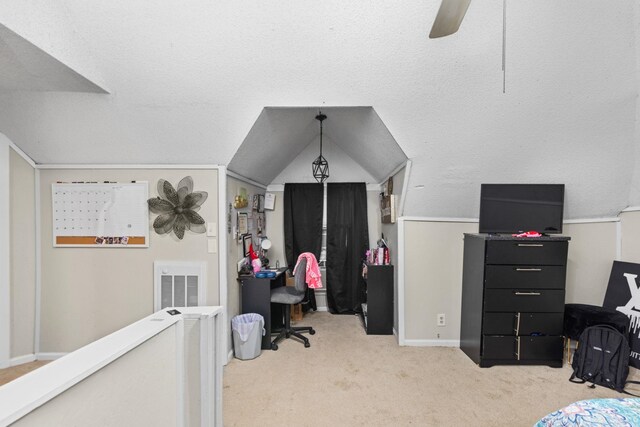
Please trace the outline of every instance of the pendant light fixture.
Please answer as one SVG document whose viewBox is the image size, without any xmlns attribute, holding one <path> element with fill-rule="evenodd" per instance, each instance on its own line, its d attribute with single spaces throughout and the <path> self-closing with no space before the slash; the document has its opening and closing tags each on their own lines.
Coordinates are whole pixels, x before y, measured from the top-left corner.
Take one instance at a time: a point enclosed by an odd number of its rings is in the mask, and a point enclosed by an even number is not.
<svg viewBox="0 0 640 427">
<path fill-rule="evenodd" d="M 312 172 L 314 177 L 318 183 L 323 183 L 329 176 L 329 166 L 327 160 L 323 157 L 322 152 L 323 126 L 323 121 L 328 117 L 320 112 L 315 118 L 320 122 L 320 155 L 313 161 L 312 166 Z"/>
</svg>

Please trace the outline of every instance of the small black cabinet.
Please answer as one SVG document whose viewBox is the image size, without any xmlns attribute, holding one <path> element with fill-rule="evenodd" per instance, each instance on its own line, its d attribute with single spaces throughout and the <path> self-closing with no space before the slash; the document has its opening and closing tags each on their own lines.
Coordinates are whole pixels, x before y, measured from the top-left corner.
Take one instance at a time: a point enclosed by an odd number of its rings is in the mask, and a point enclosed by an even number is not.
<svg viewBox="0 0 640 427">
<path fill-rule="evenodd" d="M 367 334 L 386 335 L 392 334 L 393 322 L 393 295 L 394 271 L 392 265 L 367 265 L 367 274 L 364 278 L 364 301 L 362 305 L 362 320 Z"/>
<path fill-rule="evenodd" d="M 555 367 L 562 367 L 563 341 L 562 332 L 564 309 L 566 268 L 569 236 L 545 236 L 537 238 L 516 238 L 509 236 L 478 234 L 465 234 L 464 245 L 462 308 L 460 347 L 473 361 L 484 367 L 500 364 L 544 364 Z"/>
</svg>

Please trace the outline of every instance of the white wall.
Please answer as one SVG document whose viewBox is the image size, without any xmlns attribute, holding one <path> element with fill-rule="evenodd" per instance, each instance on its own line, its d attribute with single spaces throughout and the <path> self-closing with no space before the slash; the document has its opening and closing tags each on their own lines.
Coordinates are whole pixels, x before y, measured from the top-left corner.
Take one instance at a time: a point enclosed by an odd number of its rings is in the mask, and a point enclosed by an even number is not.
<svg viewBox="0 0 640 427">
<path fill-rule="evenodd" d="M 510 1 L 507 12 L 506 93 L 502 93 L 502 1 L 473 2 L 458 34 L 437 40 L 426 37 L 439 5 L 439 1 L 315 1 L 248 3 L 227 0 L 159 3 L 150 9 L 146 3 L 119 0 L 97 4 L 89 2 L 49 5 L 42 1 L 12 2 L 2 9 L 1 22 L 68 63 L 98 70 L 112 93 L 108 96 L 67 93 L 5 93 L 0 95 L 0 129 L 38 162 L 109 163 L 130 162 L 227 164 L 265 106 L 372 106 L 414 165 L 409 189 L 420 183 L 427 187 L 420 192 L 409 190 L 406 215 L 474 217 L 477 209 L 480 182 L 564 182 L 571 191 L 565 218 L 604 217 L 614 215 L 628 205 L 637 144 L 636 115 L 638 87 L 637 45 L 638 9 L 635 1 L 565 0 Z"/>
<path fill-rule="evenodd" d="M 157 215 L 150 213 L 150 248 L 53 248 L 52 243 L 51 184 L 57 181 L 69 182 L 78 181 L 105 181 L 128 182 L 132 180 L 149 182 L 149 197 L 157 197 L 156 185 L 160 178 L 168 180 L 175 186 L 184 176 L 191 175 L 194 181 L 194 191 L 208 191 L 208 198 L 199 212 L 205 221 L 218 223 L 218 170 L 142 169 L 99 170 L 71 169 L 41 170 L 40 178 L 41 198 L 42 281 L 41 288 L 41 331 L 40 352 L 65 352 L 72 351 L 153 312 L 153 262 L 157 260 L 172 261 L 206 261 L 208 283 L 206 285 L 207 305 L 219 305 L 218 254 L 208 254 L 206 234 L 195 234 L 187 231 L 183 240 L 179 241 L 173 234 L 160 236 L 153 231 L 152 222 Z"/>
<path fill-rule="evenodd" d="M 329 177 L 326 182 L 354 182 L 377 183 L 375 179 L 328 137 L 323 136 L 323 155 L 329 164 Z M 317 182 L 312 174 L 312 162 L 318 157 L 320 148 L 319 137 L 313 141 L 273 180 L 272 184 L 297 183 L 313 183 Z"/>
<path fill-rule="evenodd" d="M 35 353 L 34 345 L 35 339 L 35 281 L 36 265 L 35 258 L 36 250 L 35 169 L 11 148 L 10 153 L 10 198 L 9 202 L 10 214 L 10 248 L 11 318 L 11 357 L 29 356 Z"/>
</svg>

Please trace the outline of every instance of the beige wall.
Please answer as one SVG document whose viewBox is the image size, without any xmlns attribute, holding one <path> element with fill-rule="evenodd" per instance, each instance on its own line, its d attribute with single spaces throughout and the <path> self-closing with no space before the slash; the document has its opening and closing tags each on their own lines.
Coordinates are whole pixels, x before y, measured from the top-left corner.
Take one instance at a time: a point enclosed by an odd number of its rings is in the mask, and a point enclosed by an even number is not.
<svg viewBox="0 0 640 427">
<path fill-rule="evenodd" d="M 404 303 L 405 339 L 410 340 L 458 340 L 460 327 L 463 248 L 463 233 L 477 232 L 477 223 L 456 223 L 421 221 L 406 221 L 404 237 L 405 262 Z M 566 292 L 566 302 L 601 305 L 605 294 L 612 263 L 616 256 L 616 222 L 599 222 L 595 223 L 565 224 L 564 234 L 572 238 L 569 244 Z M 626 216 L 627 228 L 622 238 L 631 240 L 638 230 L 634 228 L 640 225 L 640 214 Z M 445 313 L 447 321 L 445 328 L 436 326 L 437 313 Z M 626 252 L 638 251 L 627 246 Z"/>
<path fill-rule="evenodd" d="M 41 302 L 41 352 L 69 352 L 152 313 L 153 309 L 153 262 L 157 260 L 170 261 L 206 261 L 207 271 L 207 305 L 219 305 L 218 255 L 207 253 L 207 234 L 195 234 L 187 231 L 183 240 L 179 241 L 173 234 L 160 236 L 153 231 L 152 222 L 157 215 L 150 213 L 150 248 L 53 248 L 52 241 L 51 184 L 57 181 L 67 182 L 78 181 L 105 181 L 128 182 L 133 180 L 149 182 L 149 197 L 157 196 L 156 186 L 159 179 L 167 179 L 175 186 L 184 176 L 191 175 L 194 181 L 194 191 L 208 191 L 208 198 L 199 211 L 205 221 L 218 223 L 218 170 L 145 169 L 141 170 L 66 170 L 42 170 L 40 180 L 41 189 L 42 257 Z"/>
<path fill-rule="evenodd" d="M 405 327 L 405 340 L 458 340 L 460 329 L 463 249 L 463 233 L 477 232 L 477 223 L 406 221 L 404 237 L 405 269 L 404 315 Z M 446 326 L 440 327 L 435 324 L 439 313 L 446 314 Z"/>
<path fill-rule="evenodd" d="M 10 151 L 10 282 L 11 304 L 11 332 L 10 357 L 16 357 L 34 354 L 35 322 L 35 176 L 35 169 L 11 148 Z"/>
<path fill-rule="evenodd" d="M 563 234 L 572 238 L 569 244 L 565 301 L 569 303 L 576 303 L 591 304 L 601 306 L 603 302 L 613 261 L 616 257 L 616 234 L 617 222 L 601 222 L 597 223 L 564 224 Z"/>
<path fill-rule="evenodd" d="M 250 198 L 248 207 L 239 209 L 231 208 L 231 212 L 232 232 L 227 232 L 227 284 L 228 288 L 227 299 L 227 318 L 230 323 L 232 318 L 240 313 L 240 289 L 238 281 L 237 264 L 244 256 L 242 243 L 238 239 L 234 239 L 233 232 L 233 226 L 237 227 L 237 213 L 242 212 L 251 213 L 251 198 Z M 225 212 L 228 212 L 229 203 L 232 204 L 235 196 L 240 193 L 240 188 L 245 188 L 249 196 L 256 194 L 264 194 L 265 190 L 247 183 L 227 175 L 227 188 Z M 268 214 L 266 214 L 266 226 L 263 232 L 266 235 L 273 241 L 269 232 L 271 229 L 271 225 Z M 227 338 L 228 342 L 228 348 L 232 349 L 232 335 L 231 330 Z M 269 251 L 268 257 L 275 266 L 275 258 L 272 262 L 271 251 Z M 225 224 L 228 219 L 224 218 Z"/>
<path fill-rule="evenodd" d="M 178 369 L 177 324 L 168 328 L 64 392 L 28 414 L 12 425 L 17 426 L 125 426 L 132 425 L 132 420 L 139 426 L 169 426 L 175 425 L 178 413 Z"/>
<path fill-rule="evenodd" d="M 388 246 L 390 251 L 390 261 L 394 268 L 394 329 L 397 334 L 398 328 L 398 276 L 398 222 L 396 217 L 396 223 L 390 224 L 381 224 L 381 213 L 379 207 L 379 196 L 377 197 L 376 218 L 376 222 L 380 229 L 380 234 L 384 234 Z M 399 208 L 400 206 L 400 200 L 402 196 L 402 192 L 406 167 L 404 167 L 393 176 L 393 190 L 392 192 L 395 196 L 397 218 L 400 216 Z M 375 245 L 375 241 L 371 241 L 371 246 Z"/>
<path fill-rule="evenodd" d="M 284 242 L 284 217 L 283 213 L 284 209 L 283 198 L 284 192 L 280 191 L 267 191 L 275 195 L 275 201 L 274 210 L 265 210 L 268 230 L 268 236 L 272 243 L 272 247 L 269 251 L 270 264 L 275 265 L 278 260 L 280 266 L 287 266 Z"/>
<path fill-rule="evenodd" d="M 621 261 L 629 262 L 640 263 L 640 211 L 630 211 L 620 213 L 621 227 Z"/>
</svg>

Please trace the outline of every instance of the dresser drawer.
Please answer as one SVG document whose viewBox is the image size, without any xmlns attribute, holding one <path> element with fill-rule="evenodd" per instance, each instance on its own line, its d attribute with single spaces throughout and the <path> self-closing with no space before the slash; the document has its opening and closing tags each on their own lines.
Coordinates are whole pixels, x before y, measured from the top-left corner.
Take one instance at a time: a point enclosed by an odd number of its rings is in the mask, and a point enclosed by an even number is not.
<svg viewBox="0 0 640 427">
<path fill-rule="evenodd" d="M 529 336 L 525 337 L 503 336 L 493 336 L 485 335 L 483 338 L 483 350 L 482 357 L 487 359 L 528 361 L 541 360 L 562 360 L 563 354 L 563 338 L 560 336 Z"/>
<path fill-rule="evenodd" d="M 561 335 L 563 330 L 563 313 L 524 313 L 513 312 L 509 313 L 485 313 L 483 320 L 483 332 L 488 335 L 529 335 L 533 334 L 548 335 Z"/>
<path fill-rule="evenodd" d="M 539 265 L 534 266 L 528 265 L 487 265 L 485 273 L 485 288 L 527 288 L 550 289 L 564 289 L 565 285 L 566 270 L 566 266 L 561 266 Z"/>
<path fill-rule="evenodd" d="M 527 337 L 518 337 L 518 350 L 516 354 L 519 355 L 519 360 L 547 360 L 551 359 L 558 360 L 562 360 L 563 356 L 563 351 L 564 341 L 562 336 L 531 336 Z"/>
<path fill-rule="evenodd" d="M 486 264 L 534 265 L 565 265 L 566 261 L 568 246 L 568 242 L 564 241 L 535 241 L 523 240 L 497 241 L 486 241 Z"/>
<path fill-rule="evenodd" d="M 564 290 L 526 289 L 485 289 L 484 310 L 486 312 L 556 312 L 562 313 L 564 310 Z"/>
</svg>

